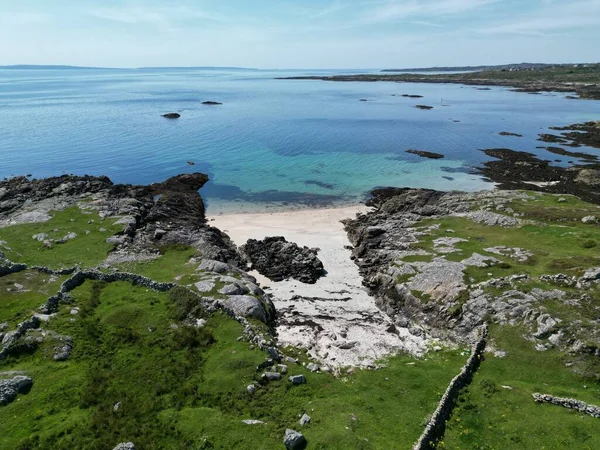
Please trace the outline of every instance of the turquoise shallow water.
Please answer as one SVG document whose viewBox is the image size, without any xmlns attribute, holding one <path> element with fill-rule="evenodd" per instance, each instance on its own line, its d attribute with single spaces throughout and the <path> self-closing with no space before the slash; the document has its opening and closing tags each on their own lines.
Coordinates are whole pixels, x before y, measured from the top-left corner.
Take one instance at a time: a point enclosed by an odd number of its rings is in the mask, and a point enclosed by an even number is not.
<svg viewBox="0 0 600 450">
<path fill-rule="evenodd" d="M 279 206 L 318 205 L 358 202 L 373 186 L 402 186 L 473 190 L 491 186 L 465 169 L 487 160 L 478 149 L 500 147 L 529 151 L 564 164 L 568 161 L 538 148 L 537 135 L 551 126 L 600 119 L 600 101 L 567 100 L 560 94 L 528 95 L 494 87 L 487 91 L 457 85 L 390 83 L 346 83 L 274 80 L 278 76 L 316 73 L 308 71 L 266 71 L 175 69 L 132 70 L 0 70 L 0 177 L 30 174 L 37 178 L 65 173 L 107 175 L 116 183 L 153 183 L 182 172 L 201 171 L 210 174 L 211 181 L 202 191 L 212 212 L 234 209 L 258 210 Z M 444 153 L 446 159 L 430 161 L 404 152 L 412 148 Z M 181 112 L 180 120 L 166 120 L 160 115 L 169 112 Z M 498 136 L 500 130 L 524 134 L 523 138 Z M 224 102 L 223 106 L 202 106 L 204 99 Z M 425 112 L 412 107 L 416 104 L 432 105 L 435 109 Z M 424 95 L 422 99 L 402 98 L 403 93 Z"/>
</svg>

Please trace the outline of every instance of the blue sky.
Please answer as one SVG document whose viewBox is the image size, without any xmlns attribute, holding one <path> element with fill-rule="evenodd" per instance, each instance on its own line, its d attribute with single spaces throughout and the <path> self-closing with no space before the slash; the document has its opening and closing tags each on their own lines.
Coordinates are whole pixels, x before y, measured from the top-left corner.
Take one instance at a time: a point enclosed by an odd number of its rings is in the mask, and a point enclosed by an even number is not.
<svg viewBox="0 0 600 450">
<path fill-rule="evenodd" d="M 600 0 L 194 0 L 0 0 L 0 64 L 65 64 L 122 67 L 157 66 L 238 66 L 264 68 L 373 68 L 502 63 L 527 61 L 534 62 L 583 62 L 600 60 Z"/>
</svg>

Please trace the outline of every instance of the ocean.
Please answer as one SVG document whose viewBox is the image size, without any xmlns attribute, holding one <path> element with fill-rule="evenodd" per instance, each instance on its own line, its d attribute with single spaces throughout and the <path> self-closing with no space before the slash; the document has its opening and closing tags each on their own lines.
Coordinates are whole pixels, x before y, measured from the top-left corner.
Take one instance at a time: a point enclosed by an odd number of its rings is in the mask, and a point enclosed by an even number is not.
<svg viewBox="0 0 600 450">
<path fill-rule="evenodd" d="M 371 189 L 378 186 L 423 187 L 445 190 L 479 190 L 493 187 L 470 169 L 489 159 L 479 149 L 502 147 L 531 152 L 565 166 L 572 158 L 558 156 L 536 147 L 545 145 L 535 139 L 549 127 L 600 119 L 600 102 L 589 100 L 566 100 L 563 94 L 549 93 L 530 95 L 495 86 L 483 91 L 476 87 L 448 84 L 376 83 L 279 80 L 275 77 L 348 73 L 350 71 L 269 71 L 226 69 L 0 69 L 0 177 L 28 175 L 38 178 L 64 174 L 108 175 L 116 183 L 146 184 L 161 181 L 176 174 L 198 171 L 207 173 L 211 180 L 201 191 L 210 213 L 353 204 L 362 201 Z M 443 153 L 445 159 L 433 160 L 406 153 L 407 148 Z M 182 115 L 175 121 L 160 116 L 173 111 Z M 502 131 L 523 134 L 523 138 L 498 135 Z M 430 111 L 413 108 L 417 104 L 434 106 Z M 221 106 L 201 105 L 206 100 L 222 102 Z M 423 95 L 418 99 L 404 98 L 402 94 Z"/>
</svg>

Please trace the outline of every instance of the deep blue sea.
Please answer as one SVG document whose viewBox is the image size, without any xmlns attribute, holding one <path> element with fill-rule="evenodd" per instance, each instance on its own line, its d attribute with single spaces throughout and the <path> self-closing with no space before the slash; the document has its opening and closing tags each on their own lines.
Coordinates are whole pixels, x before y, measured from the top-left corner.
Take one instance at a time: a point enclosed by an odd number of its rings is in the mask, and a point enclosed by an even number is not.
<svg viewBox="0 0 600 450">
<path fill-rule="evenodd" d="M 600 119 L 600 101 L 564 99 L 564 94 L 531 95 L 497 87 L 486 90 L 452 84 L 360 83 L 278 80 L 274 77 L 339 73 L 343 71 L 281 71 L 178 69 L 121 70 L 94 69 L 18 70 L 0 70 L 0 177 L 27 175 L 43 177 L 68 173 L 107 175 L 115 182 L 141 184 L 160 181 L 180 173 L 198 171 L 208 173 L 212 181 L 201 191 L 211 211 L 247 210 L 359 202 L 375 186 L 426 187 L 447 190 L 473 190 L 492 187 L 467 169 L 488 159 L 479 149 L 501 147 L 529 151 L 564 164 L 569 160 L 539 149 L 538 134 L 547 131 L 547 127 Z M 445 159 L 431 160 L 405 153 L 408 148 L 444 153 Z M 182 118 L 171 121 L 160 116 L 169 112 L 179 112 Z M 499 136 L 501 130 L 522 134 L 523 138 Z M 222 101 L 222 106 L 202 106 L 204 100 Z M 434 106 L 430 111 L 415 109 L 416 103 Z M 423 94 L 423 99 L 402 98 L 401 94 Z"/>
</svg>

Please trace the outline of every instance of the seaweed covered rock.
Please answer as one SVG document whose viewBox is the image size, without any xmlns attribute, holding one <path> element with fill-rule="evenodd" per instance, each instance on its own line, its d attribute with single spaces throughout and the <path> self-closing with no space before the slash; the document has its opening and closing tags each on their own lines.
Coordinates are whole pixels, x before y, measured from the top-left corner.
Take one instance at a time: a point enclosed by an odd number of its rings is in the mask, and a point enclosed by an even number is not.
<svg viewBox="0 0 600 450">
<path fill-rule="evenodd" d="M 318 259 L 316 250 L 305 247 L 300 247 L 294 243 L 288 242 L 285 238 L 281 237 L 268 237 L 261 241 L 251 239 L 240 249 L 253 269 L 275 281 L 281 281 L 289 278 L 293 278 L 305 283 L 314 284 L 324 273 L 323 263 Z"/>
</svg>

